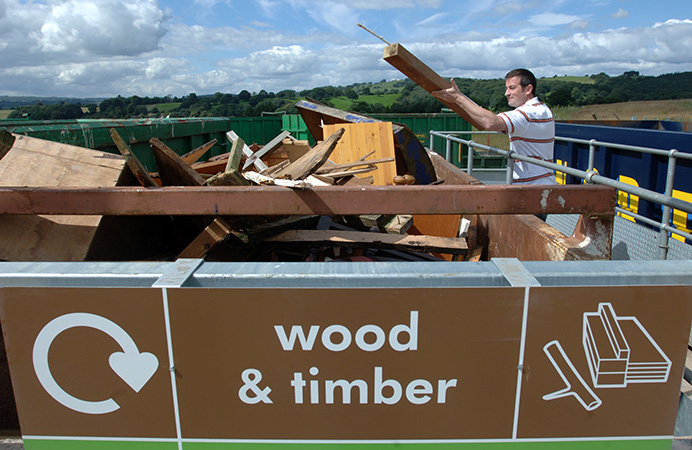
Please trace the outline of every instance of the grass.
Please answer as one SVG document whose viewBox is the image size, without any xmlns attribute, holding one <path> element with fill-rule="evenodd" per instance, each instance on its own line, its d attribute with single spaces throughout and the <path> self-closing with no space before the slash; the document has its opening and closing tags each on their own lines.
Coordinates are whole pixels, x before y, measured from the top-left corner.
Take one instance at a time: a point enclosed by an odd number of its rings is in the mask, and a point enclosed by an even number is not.
<svg viewBox="0 0 692 450">
<path fill-rule="evenodd" d="M 12 111 L 13 110 L 0 110 L 0 119 L 7 119 L 9 115 Z"/>
<path fill-rule="evenodd" d="M 558 76 L 551 78 L 545 78 L 545 80 L 572 82 L 587 84 L 594 84 L 596 80 L 586 76 Z M 539 83 L 540 85 L 540 80 Z"/>
<path fill-rule="evenodd" d="M 179 107 L 181 103 L 179 102 L 173 102 L 171 103 L 163 103 L 157 104 L 147 105 L 147 109 L 150 111 L 155 108 L 158 108 L 159 112 L 162 113 L 166 113 L 170 112 Z"/>
</svg>

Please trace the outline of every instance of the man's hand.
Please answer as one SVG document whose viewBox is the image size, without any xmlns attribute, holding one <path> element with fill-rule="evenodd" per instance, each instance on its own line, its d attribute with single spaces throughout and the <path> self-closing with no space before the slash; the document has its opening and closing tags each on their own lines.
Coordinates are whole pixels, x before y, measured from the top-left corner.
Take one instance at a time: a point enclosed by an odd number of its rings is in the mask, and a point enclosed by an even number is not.
<svg viewBox="0 0 692 450">
<path fill-rule="evenodd" d="M 453 78 L 451 78 L 450 81 L 451 85 L 449 88 L 435 91 L 431 92 L 433 96 L 445 104 L 450 103 L 458 103 L 459 98 L 465 97 L 460 91 L 457 86 Z"/>
</svg>

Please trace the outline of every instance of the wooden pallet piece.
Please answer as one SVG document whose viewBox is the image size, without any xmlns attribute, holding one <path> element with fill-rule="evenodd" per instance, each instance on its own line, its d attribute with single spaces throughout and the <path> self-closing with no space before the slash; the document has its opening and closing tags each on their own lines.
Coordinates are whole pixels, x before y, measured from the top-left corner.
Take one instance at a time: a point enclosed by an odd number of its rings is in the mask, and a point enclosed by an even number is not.
<svg viewBox="0 0 692 450">
<path fill-rule="evenodd" d="M 446 89 L 452 86 L 450 81 L 443 78 L 416 57 L 400 44 L 396 43 L 387 46 L 384 50 L 383 59 L 401 72 L 417 84 L 430 93 L 437 90 Z M 452 110 L 478 129 L 482 129 L 464 110 L 454 103 L 449 104 L 445 103 Z"/>
<path fill-rule="evenodd" d="M 393 178 L 397 175 L 396 170 L 394 140 L 391 122 L 376 122 L 374 123 L 365 123 L 330 125 L 324 125 L 324 133 L 331 134 L 338 128 L 344 128 L 344 134 L 337 144 L 330 160 L 337 165 L 359 162 L 363 164 L 360 158 L 371 152 L 376 160 L 388 160 L 378 165 L 378 169 L 373 174 L 375 185 L 391 185 Z"/>
</svg>

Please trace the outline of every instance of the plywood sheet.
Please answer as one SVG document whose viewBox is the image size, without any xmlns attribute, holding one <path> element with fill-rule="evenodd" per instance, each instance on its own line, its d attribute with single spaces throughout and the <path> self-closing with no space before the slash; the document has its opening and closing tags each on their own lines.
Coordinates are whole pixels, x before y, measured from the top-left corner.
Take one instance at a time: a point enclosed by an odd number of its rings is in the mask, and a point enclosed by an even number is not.
<svg viewBox="0 0 692 450">
<path fill-rule="evenodd" d="M 392 122 L 376 122 L 374 123 L 365 123 L 324 125 L 324 135 L 328 136 L 339 128 L 345 128 L 345 132 L 331 156 L 330 160 L 336 164 L 342 164 L 357 161 L 370 153 L 375 152 L 367 159 L 395 158 Z M 396 176 L 396 163 L 394 161 L 377 165 L 378 169 L 372 172 L 360 175 L 361 177 L 374 176 L 374 185 L 393 185 L 392 179 Z"/>
<path fill-rule="evenodd" d="M 122 157 L 103 152 L 19 135 L 15 135 L 16 139 L 11 149 L 0 162 L 0 186 L 55 187 L 106 187 L 115 186 L 125 163 Z M 12 261 L 82 261 L 102 216 L 44 216 L 0 216 L 0 259 Z"/>
</svg>

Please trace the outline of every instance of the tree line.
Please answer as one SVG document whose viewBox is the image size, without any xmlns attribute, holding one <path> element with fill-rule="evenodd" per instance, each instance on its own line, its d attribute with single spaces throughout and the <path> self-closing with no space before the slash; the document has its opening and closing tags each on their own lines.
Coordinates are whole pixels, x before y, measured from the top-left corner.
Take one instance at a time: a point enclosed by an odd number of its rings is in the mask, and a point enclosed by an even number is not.
<svg viewBox="0 0 692 450">
<path fill-rule="evenodd" d="M 45 105 L 40 102 L 30 105 L 15 108 L 8 118 L 28 117 L 37 120 L 53 120 L 86 118 L 99 119 L 121 119 L 143 117 L 257 117 L 268 114 L 296 114 L 295 103 L 302 98 L 307 98 L 332 106 L 337 98 L 347 102 L 349 110 L 361 113 L 437 113 L 445 106 L 410 80 L 390 82 L 383 80 L 378 83 L 363 83 L 342 87 L 325 86 L 302 91 L 286 90 L 275 93 L 263 90 L 254 93 L 244 90 L 236 94 L 218 92 L 212 95 L 197 95 L 193 93 L 182 97 L 118 97 L 102 100 L 100 104 L 63 102 Z M 602 73 L 579 78 L 573 77 L 557 77 L 539 79 L 537 91 L 539 97 L 550 106 L 579 106 L 632 101 L 682 99 L 692 98 L 692 72 L 667 74 L 654 77 L 641 75 L 634 70 L 615 77 Z M 509 108 L 504 93 L 504 79 L 483 80 L 464 78 L 455 78 L 459 88 L 478 104 L 497 113 Z M 377 99 L 394 98 L 388 105 Z"/>
</svg>

